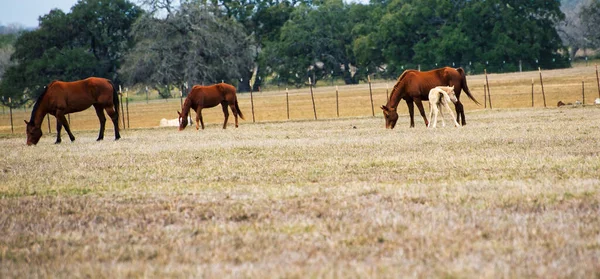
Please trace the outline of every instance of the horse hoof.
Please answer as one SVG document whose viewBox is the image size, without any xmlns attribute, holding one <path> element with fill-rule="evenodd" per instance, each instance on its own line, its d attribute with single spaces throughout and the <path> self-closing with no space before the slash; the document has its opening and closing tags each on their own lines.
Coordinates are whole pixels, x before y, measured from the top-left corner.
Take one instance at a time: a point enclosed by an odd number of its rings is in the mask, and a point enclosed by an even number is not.
<svg viewBox="0 0 600 279">
<path fill-rule="evenodd" d="M 56 141 L 55 144 L 60 144 L 62 142 L 60 141 Z"/>
<path fill-rule="evenodd" d="M 119 140 L 119 139 L 122 137 L 119 136 L 115 137 L 115 141 Z"/>
<path fill-rule="evenodd" d="M 98 138 L 97 141 L 102 141 L 104 139 L 102 138 Z"/>
</svg>

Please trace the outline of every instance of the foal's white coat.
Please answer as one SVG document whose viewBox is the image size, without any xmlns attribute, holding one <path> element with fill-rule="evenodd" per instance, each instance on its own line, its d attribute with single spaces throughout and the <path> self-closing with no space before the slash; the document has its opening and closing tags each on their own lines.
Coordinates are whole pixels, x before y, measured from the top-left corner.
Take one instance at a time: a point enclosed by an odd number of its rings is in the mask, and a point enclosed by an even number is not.
<svg viewBox="0 0 600 279">
<path fill-rule="evenodd" d="M 455 128 L 460 126 L 456 119 L 456 118 L 448 104 L 451 100 L 454 104 L 458 101 L 455 94 L 454 90 L 454 86 L 438 86 L 430 90 L 429 95 L 430 114 L 429 117 L 431 121 L 429 123 L 427 128 L 436 128 L 437 120 L 437 116 L 438 112 L 441 114 L 442 126 L 445 126 L 444 118 L 441 107 L 444 106 L 449 112 L 455 124 Z"/>
</svg>

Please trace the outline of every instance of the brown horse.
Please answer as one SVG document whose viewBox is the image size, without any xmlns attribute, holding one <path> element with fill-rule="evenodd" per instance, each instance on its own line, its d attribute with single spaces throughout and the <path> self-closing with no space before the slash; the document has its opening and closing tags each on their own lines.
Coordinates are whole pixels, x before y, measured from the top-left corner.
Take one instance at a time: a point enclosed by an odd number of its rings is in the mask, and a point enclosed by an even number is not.
<svg viewBox="0 0 600 279">
<path fill-rule="evenodd" d="M 118 106 L 119 102 L 118 98 L 118 94 L 115 87 L 110 80 L 102 78 L 91 77 L 86 79 L 72 82 L 54 81 L 49 84 L 38 98 L 33 108 L 29 123 L 25 119 L 27 138 L 27 145 L 37 144 L 42 135 L 41 126 L 43 120 L 47 113 L 56 117 L 57 121 L 57 135 L 56 144 L 61 143 L 61 130 L 63 125 L 71 141 L 75 140 L 65 116 L 66 114 L 83 111 L 93 105 L 100 122 L 100 128 L 98 141 L 103 139 L 106 119 L 103 111 L 104 109 L 113 121 L 115 132 L 115 141 L 120 138 L 118 123 Z"/>
<path fill-rule="evenodd" d="M 415 102 L 425 122 L 426 127 L 429 123 L 425 114 L 422 102 L 428 100 L 429 91 L 436 86 L 454 86 L 455 95 L 458 101 L 454 104 L 457 114 L 457 123 L 462 119 L 462 125 L 466 125 L 463 104 L 459 101 L 461 90 L 464 90 L 468 97 L 477 104 L 480 104 L 471 94 L 467 85 L 465 73 L 462 68 L 457 69 L 446 67 L 425 72 L 421 72 L 416 70 L 407 70 L 402 73 L 394 86 L 389 99 L 385 106 L 381 106 L 386 122 L 386 128 L 394 129 L 398 118 L 397 107 L 401 99 L 406 100 L 409 111 L 410 119 L 410 127 L 414 127 L 414 104 Z"/>
<path fill-rule="evenodd" d="M 187 97 L 182 108 L 182 112 L 178 112 L 180 122 L 179 131 L 184 130 L 188 123 L 188 116 L 191 107 L 196 113 L 196 129 L 199 130 L 199 122 L 201 126 L 204 130 L 204 125 L 201 112 L 203 108 L 210 108 L 221 104 L 224 115 L 224 120 L 223 129 L 226 129 L 229 114 L 227 106 L 229 105 L 235 117 L 235 127 L 238 128 L 238 114 L 243 120 L 244 118 L 237 101 L 236 90 L 234 86 L 224 83 L 221 83 L 208 86 L 203 86 L 195 85 Z"/>
</svg>

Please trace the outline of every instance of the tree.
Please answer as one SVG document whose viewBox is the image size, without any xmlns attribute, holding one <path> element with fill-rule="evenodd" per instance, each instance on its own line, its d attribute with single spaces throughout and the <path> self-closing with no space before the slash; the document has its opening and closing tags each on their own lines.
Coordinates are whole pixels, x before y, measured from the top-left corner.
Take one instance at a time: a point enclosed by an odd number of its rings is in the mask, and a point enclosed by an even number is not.
<svg viewBox="0 0 600 279">
<path fill-rule="evenodd" d="M 14 65 L 7 69 L 0 85 L 0 91 L 6 101 L 10 95 L 13 100 L 20 99 L 26 100 L 35 99 L 40 93 L 39 89 L 53 80 L 78 80 L 93 76 L 109 78 L 118 82 L 117 70 L 124 53 L 131 45 L 131 38 L 129 34 L 129 29 L 132 24 L 142 12 L 140 8 L 125 0 L 104 1 L 100 0 L 81 0 L 72 8 L 71 13 L 67 14 L 57 9 L 44 16 L 40 17 L 40 28 L 36 30 L 22 34 L 15 43 L 15 51 L 11 58 Z"/>
<path fill-rule="evenodd" d="M 191 3 L 183 3 L 179 8 L 169 7 L 167 16 L 163 18 L 156 17 L 153 13 L 146 14 L 135 24 L 133 31 L 136 41 L 136 45 L 127 56 L 125 64 L 121 72 L 126 76 L 129 83 L 146 83 L 165 88 L 170 84 L 205 84 L 225 81 L 233 83 L 252 68 L 253 64 L 249 46 L 250 42 L 240 24 L 229 18 L 219 16 L 214 10 L 214 6 Z"/>
<path fill-rule="evenodd" d="M 406 68 L 416 68 L 419 64 L 423 70 L 449 65 L 457 67 L 461 66 L 473 72 L 482 72 L 485 67 L 491 71 L 500 71 L 517 70 L 520 64 L 526 69 L 563 67 L 568 65 L 567 57 L 561 53 L 566 53 L 555 27 L 563 17 L 559 1 L 519 1 L 515 0 L 505 1 L 495 0 L 477 1 L 457 0 L 453 1 L 435 0 L 392 0 L 388 2 L 382 1 L 373 3 L 383 10 L 376 28 L 373 33 L 361 36 L 354 44 L 361 46 L 356 55 L 363 58 L 369 50 L 381 50 L 381 61 L 393 77 L 397 76 Z"/>
<path fill-rule="evenodd" d="M 600 0 L 590 0 L 588 5 L 586 5 L 581 9 L 580 13 L 581 23 L 583 31 L 583 37 L 585 41 L 585 46 L 595 49 L 600 49 L 600 31 L 598 27 L 600 24 Z"/>
<path fill-rule="evenodd" d="M 278 74 L 279 78 L 291 84 L 299 86 L 307 82 L 309 76 L 314 82 L 323 78 L 332 71 L 337 75 L 347 74 L 346 83 L 357 83 L 354 76 L 348 73 L 351 66 L 357 65 L 352 50 L 352 39 L 350 32 L 352 24 L 347 16 L 348 6 L 340 0 L 325 0 L 318 6 L 314 7 L 306 4 L 302 4 L 295 8 L 289 20 L 284 24 L 278 41 L 268 43 L 263 56 L 265 63 L 269 67 L 272 74 Z"/>
</svg>

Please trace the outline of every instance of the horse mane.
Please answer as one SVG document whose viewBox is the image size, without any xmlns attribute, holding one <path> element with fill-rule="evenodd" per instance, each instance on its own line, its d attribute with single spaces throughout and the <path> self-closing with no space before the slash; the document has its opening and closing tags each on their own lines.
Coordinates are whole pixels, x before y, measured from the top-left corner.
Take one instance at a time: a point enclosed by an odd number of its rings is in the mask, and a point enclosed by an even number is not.
<svg viewBox="0 0 600 279">
<path fill-rule="evenodd" d="M 397 81 L 392 89 L 388 102 L 392 99 L 392 97 L 396 91 L 398 87 L 399 87 L 401 82 L 407 73 L 411 71 L 412 70 L 405 70 L 399 77 Z"/>
<path fill-rule="evenodd" d="M 32 109 L 31 117 L 29 122 L 32 123 L 34 123 L 35 114 L 38 109 L 40 104 L 48 89 L 52 84 L 56 82 L 56 81 L 57 80 L 53 81 L 49 84 L 46 86 L 45 86 L 43 91 L 38 97 L 36 100 Z"/>
<path fill-rule="evenodd" d="M 190 111 L 192 105 L 191 92 L 190 92 L 186 98 L 181 109 L 183 109 L 182 110 L 181 114 L 185 116 L 186 118 L 189 114 L 189 110 Z"/>
</svg>

